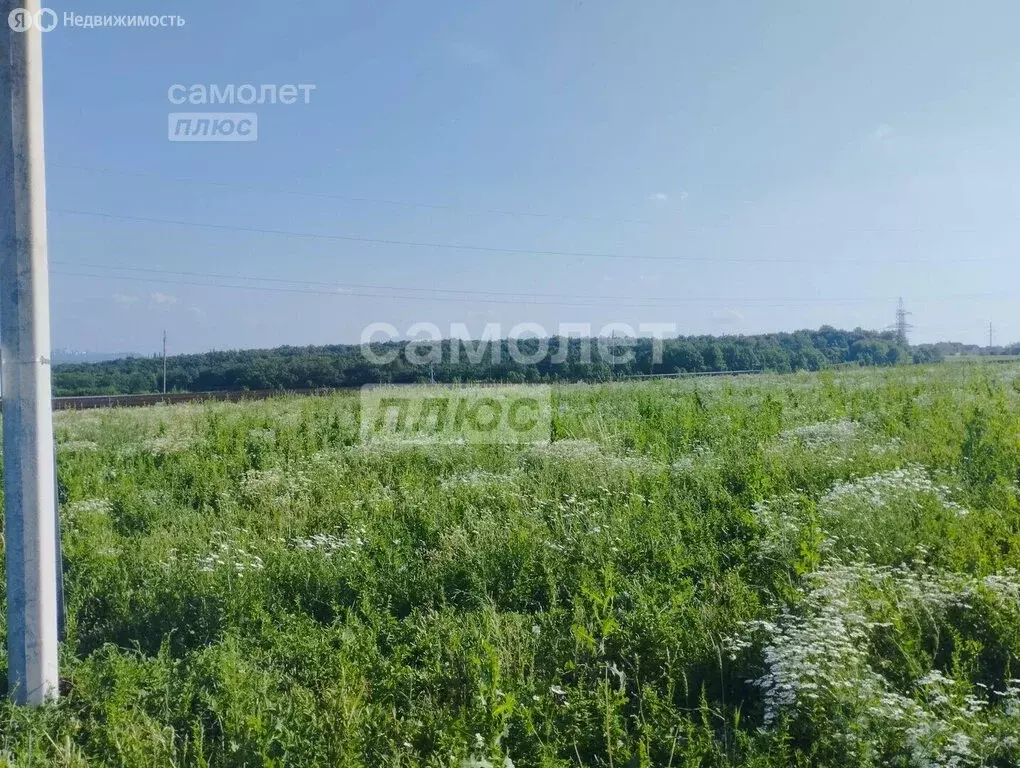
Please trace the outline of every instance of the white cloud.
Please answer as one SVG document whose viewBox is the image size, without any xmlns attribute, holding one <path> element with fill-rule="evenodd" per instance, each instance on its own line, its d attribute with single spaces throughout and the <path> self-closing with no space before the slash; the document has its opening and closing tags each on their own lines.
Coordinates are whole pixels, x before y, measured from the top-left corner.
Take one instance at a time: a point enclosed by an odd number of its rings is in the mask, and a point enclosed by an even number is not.
<svg viewBox="0 0 1020 768">
<path fill-rule="evenodd" d="M 882 123 L 877 126 L 869 135 L 869 138 L 873 141 L 880 142 L 888 139 L 892 137 L 894 133 L 892 126 Z"/>
<path fill-rule="evenodd" d="M 663 192 L 655 192 L 657 193 L 650 194 L 647 199 L 654 203 L 663 203 L 669 201 L 671 198 L 670 194 Z M 684 202 L 688 199 L 688 195 L 686 191 L 681 190 L 676 194 L 673 197 L 680 202 Z"/>
<path fill-rule="evenodd" d="M 172 295 L 160 292 L 155 292 L 151 294 L 151 298 L 156 304 L 163 305 L 172 305 L 178 303 L 178 298 Z"/>
<path fill-rule="evenodd" d="M 739 323 L 744 320 L 744 315 L 737 310 L 728 308 L 714 311 L 710 316 L 710 320 L 714 323 L 722 325 L 730 325 Z"/>
<path fill-rule="evenodd" d="M 204 319 L 206 316 L 206 312 L 200 308 L 196 306 L 191 306 L 188 308 L 188 312 L 198 319 Z"/>
<path fill-rule="evenodd" d="M 123 305 L 131 305 L 137 303 L 140 299 L 136 296 L 117 293 L 112 295 L 112 299 L 115 303 Z"/>
</svg>

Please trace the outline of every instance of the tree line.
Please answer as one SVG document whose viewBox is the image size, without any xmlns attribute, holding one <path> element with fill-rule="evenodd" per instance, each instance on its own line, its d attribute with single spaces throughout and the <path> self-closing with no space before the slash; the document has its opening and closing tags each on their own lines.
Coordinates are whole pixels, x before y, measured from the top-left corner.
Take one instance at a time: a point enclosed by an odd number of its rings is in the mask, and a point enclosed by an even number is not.
<svg viewBox="0 0 1020 768">
<path fill-rule="evenodd" d="M 167 359 L 166 390 L 180 392 L 333 388 L 358 387 L 366 384 L 475 381 L 502 382 L 608 381 L 635 375 L 763 370 L 775 372 L 814 371 L 841 364 L 877 366 L 941 361 L 943 352 L 935 345 L 908 346 L 898 343 L 893 332 L 847 331 L 824 326 L 820 329 L 758 335 L 690 336 L 659 340 L 648 338 L 579 339 L 561 337 L 481 342 L 452 339 L 429 343 L 398 341 L 369 345 L 338 345 L 226 351 L 174 356 Z M 162 390 L 163 359 L 156 356 L 56 365 L 53 371 L 53 386 L 56 396 L 153 393 Z"/>
</svg>

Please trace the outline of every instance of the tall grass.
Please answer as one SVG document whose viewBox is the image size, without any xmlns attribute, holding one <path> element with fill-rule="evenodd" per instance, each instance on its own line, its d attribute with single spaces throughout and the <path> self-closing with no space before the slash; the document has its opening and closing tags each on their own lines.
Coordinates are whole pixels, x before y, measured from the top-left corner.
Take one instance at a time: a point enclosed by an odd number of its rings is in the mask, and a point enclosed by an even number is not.
<svg viewBox="0 0 1020 768">
<path fill-rule="evenodd" d="M 365 446 L 358 443 L 357 400 L 348 396 L 57 414 L 68 624 L 61 659 L 67 692 L 58 705 L 32 712 L 0 704 L 0 763 L 27 765 L 573 766 L 1008 765 L 1020 763 L 1020 575 L 1020 367 L 968 365 L 734 379 L 563 387 L 557 390 L 553 442 L 547 446 Z"/>
</svg>

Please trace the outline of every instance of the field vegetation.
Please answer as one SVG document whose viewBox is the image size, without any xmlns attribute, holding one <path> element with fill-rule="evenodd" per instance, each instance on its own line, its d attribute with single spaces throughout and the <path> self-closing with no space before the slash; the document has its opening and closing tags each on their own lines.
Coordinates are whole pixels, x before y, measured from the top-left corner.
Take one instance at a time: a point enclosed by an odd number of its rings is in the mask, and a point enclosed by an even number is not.
<svg viewBox="0 0 1020 768">
<path fill-rule="evenodd" d="M 908 366 L 769 376 L 558 387 L 551 443 L 531 446 L 362 445 L 356 395 L 277 399 L 264 402 L 59 413 L 56 417 L 67 613 L 62 659 L 65 693 L 58 705 L 32 711 L 0 704 L 0 763 L 34 766 L 449 766 L 456 768 L 604 766 L 1010 766 L 1020 757 L 1020 365 Z"/>
</svg>

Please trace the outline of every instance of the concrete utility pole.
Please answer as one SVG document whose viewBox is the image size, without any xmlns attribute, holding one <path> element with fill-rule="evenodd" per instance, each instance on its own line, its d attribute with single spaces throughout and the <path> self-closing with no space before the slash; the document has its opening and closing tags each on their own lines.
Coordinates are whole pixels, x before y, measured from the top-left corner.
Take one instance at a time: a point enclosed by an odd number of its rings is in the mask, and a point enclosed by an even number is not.
<svg viewBox="0 0 1020 768">
<path fill-rule="evenodd" d="M 58 568 L 54 446 L 51 405 L 50 342 L 41 52 L 42 34 L 38 27 L 24 20 L 38 17 L 40 0 L 0 0 L 0 247 L 0 372 L 2 376 L 7 610 L 9 692 L 15 703 L 37 705 L 58 696 Z"/>
</svg>

